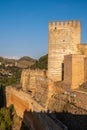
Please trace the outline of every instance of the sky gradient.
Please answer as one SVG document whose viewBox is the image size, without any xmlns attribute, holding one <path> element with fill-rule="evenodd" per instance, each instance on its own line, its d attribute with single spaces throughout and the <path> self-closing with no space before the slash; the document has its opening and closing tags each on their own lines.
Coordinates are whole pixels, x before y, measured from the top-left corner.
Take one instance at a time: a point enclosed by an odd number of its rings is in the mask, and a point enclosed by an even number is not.
<svg viewBox="0 0 87 130">
<path fill-rule="evenodd" d="M 47 53 L 48 53 L 48 22 L 53 21 L 72 20 L 81 20 L 82 26 L 82 43 L 87 43 L 87 0 L 0 0 L 0 56 L 5 56 L 10 57 L 17 56 L 15 57 L 29 56 L 34 58 L 38 58 L 43 55 Z"/>
</svg>

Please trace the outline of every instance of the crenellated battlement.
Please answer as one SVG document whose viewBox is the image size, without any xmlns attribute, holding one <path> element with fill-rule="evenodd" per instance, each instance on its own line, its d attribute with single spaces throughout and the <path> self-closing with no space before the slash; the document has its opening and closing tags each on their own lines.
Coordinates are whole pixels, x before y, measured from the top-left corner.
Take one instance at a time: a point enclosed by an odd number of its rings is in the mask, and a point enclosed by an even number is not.
<svg viewBox="0 0 87 130">
<path fill-rule="evenodd" d="M 81 25 L 80 20 L 72 20 L 68 21 L 61 21 L 53 22 L 49 22 L 49 29 L 56 29 L 62 27 L 62 28 L 69 27 L 69 26 L 72 27 L 80 27 Z"/>
</svg>

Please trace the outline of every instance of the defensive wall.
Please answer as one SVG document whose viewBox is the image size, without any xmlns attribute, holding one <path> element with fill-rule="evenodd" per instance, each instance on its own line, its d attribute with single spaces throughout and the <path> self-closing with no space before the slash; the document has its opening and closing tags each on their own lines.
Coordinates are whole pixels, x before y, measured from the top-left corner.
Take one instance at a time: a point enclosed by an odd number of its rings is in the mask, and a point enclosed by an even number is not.
<svg viewBox="0 0 87 130">
<path fill-rule="evenodd" d="M 68 55 L 64 56 L 64 82 L 66 87 L 64 88 L 69 89 L 74 89 L 79 88 L 79 84 L 80 86 L 83 82 L 87 81 L 86 74 L 87 76 L 87 69 L 86 71 L 87 66 L 86 68 L 86 63 L 85 63 L 87 58 L 84 57 L 84 55 L 78 55 L 72 54 L 74 55 Z"/>
<path fill-rule="evenodd" d="M 38 101 L 40 99 L 43 105 L 44 104 L 45 104 L 48 97 L 47 98 L 48 92 L 48 84 L 47 71 L 43 70 L 32 70 L 26 69 L 28 70 L 23 70 L 21 76 L 21 84 L 23 91 L 27 92 L 31 92 L 33 96 L 35 96 Z"/>
<path fill-rule="evenodd" d="M 52 130 L 50 129 L 55 130 L 67 130 L 67 127 L 65 126 L 57 120 L 56 119 L 56 124 L 54 120 L 53 122 L 53 119 L 52 119 L 47 115 L 48 113 L 46 108 L 39 104 L 41 103 L 39 102 L 33 97 L 28 93 L 25 92 L 20 89 L 15 87 L 15 88 L 13 87 L 12 89 L 12 86 L 8 86 L 7 88 L 6 86 L 6 99 L 7 107 L 11 105 L 12 104 L 14 105 L 17 115 L 21 117 L 23 120 L 23 121 L 26 125 L 26 126 L 32 130 Z"/>
<path fill-rule="evenodd" d="M 20 88 L 16 88 L 9 86 L 11 87 L 6 87 L 6 95 L 7 105 L 8 107 L 11 103 L 16 104 L 15 108 L 18 107 L 17 112 L 21 114 L 17 114 L 21 116 L 25 109 L 23 108 L 26 108 L 26 110 L 30 110 L 38 112 L 39 111 L 44 111 L 49 109 L 51 111 L 58 111 L 56 112 L 62 111 L 65 105 L 69 102 L 74 105 L 75 105 L 76 109 L 79 107 L 81 109 L 87 111 L 87 93 L 82 91 L 79 91 L 81 90 L 77 88 L 75 89 L 70 89 L 70 87 L 67 87 L 71 85 L 72 87 L 72 82 L 73 78 L 68 79 L 69 75 L 67 74 L 72 72 L 69 71 L 70 72 L 66 72 L 67 76 L 66 83 L 68 83 L 67 80 L 70 80 L 69 84 L 66 84 L 65 85 L 65 81 L 61 82 L 60 81 L 54 82 L 50 80 L 50 85 L 49 83 L 49 81 L 46 77 L 46 79 L 42 78 L 41 74 L 37 76 L 39 76 L 38 80 L 34 80 L 36 84 L 35 84 L 34 88 L 35 87 L 34 93 L 32 93 L 32 89 L 29 88 L 30 91 L 25 91 L 25 88 L 23 91 L 22 84 L 21 84 Z M 79 58 L 75 56 L 75 54 L 72 58 L 72 54 L 71 56 L 69 56 L 72 60 L 73 57 L 75 58 L 77 59 L 78 58 L 78 60 L 75 60 L 77 61 L 76 64 L 79 64 L 81 68 L 82 61 L 80 61 L 79 62 Z M 83 73 L 81 78 L 77 81 L 73 84 L 77 86 L 79 81 L 83 81 L 84 74 Z M 79 74 L 79 73 L 78 69 L 80 68 L 76 68 L 76 70 L 78 73 L 75 75 L 78 76 Z M 83 58 L 82 54 L 80 57 L 80 59 Z M 29 70 L 24 70 L 24 72 L 28 71 Z M 22 77 L 20 78 L 23 78 L 23 74 L 22 72 Z M 49 88 L 48 84 L 49 85 L 51 86 Z M 71 61 L 70 59 L 69 62 Z M 15 99 L 18 98 L 17 100 Z M 21 102 L 22 100 L 22 104 Z M 21 109 L 21 113 L 20 111 Z M 83 67 L 82 68 L 83 70 Z M 68 68 L 67 70 L 68 71 Z M 30 70 L 29 71 L 30 73 Z M 32 73 L 32 70 L 31 71 Z"/>
<path fill-rule="evenodd" d="M 43 105 L 41 99 L 36 100 L 38 99 L 30 94 L 25 92 L 20 88 L 20 89 L 15 87 L 15 88 L 11 86 L 7 86 L 6 89 L 6 98 L 7 106 L 11 105 L 12 104 L 14 105 L 17 115 L 21 117 L 22 118 L 24 123 L 30 128 L 31 126 L 31 130 L 37 130 L 35 129 L 42 130 L 47 130 L 45 129 L 51 130 L 49 129 L 58 130 L 67 130 L 67 128 L 64 124 L 60 123 L 58 119 L 54 118 L 54 112 L 63 112 L 63 111 L 71 113 L 75 115 L 86 115 L 87 113 L 87 94 L 86 92 L 78 91 L 79 90 L 71 91 L 67 91 L 63 89 L 63 84 L 59 85 L 61 84 L 59 83 L 58 82 L 53 84 L 54 88 L 53 95 L 51 95 L 50 99 L 46 107 L 46 104 Z M 47 115 L 53 115 L 51 118 Z M 44 98 L 45 93 L 45 91 L 43 96 Z M 48 109 L 49 111 L 51 113 L 48 113 Z M 56 119 L 56 123 L 55 121 Z"/>
<path fill-rule="evenodd" d="M 82 55 L 85 55 L 87 58 L 87 44 L 86 43 L 84 44 L 80 44 L 79 43 L 78 48 Z"/>
</svg>

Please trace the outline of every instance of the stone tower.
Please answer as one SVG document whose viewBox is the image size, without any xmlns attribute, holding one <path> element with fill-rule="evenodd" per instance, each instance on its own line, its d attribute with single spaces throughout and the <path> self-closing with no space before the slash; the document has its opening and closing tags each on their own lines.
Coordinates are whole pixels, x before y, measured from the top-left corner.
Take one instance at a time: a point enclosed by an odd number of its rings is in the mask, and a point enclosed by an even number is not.
<svg viewBox="0 0 87 130">
<path fill-rule="evenodd" d="M 80 43 L 81 37 L 81 28 L 80 21 L 75 21 L 76 20 L 72 21 L 66 21 L 54 22 L 50 22 L 49 25 L 49 31 L 48 35 L 49 39 L 48 37 L 49 42 L 48 49 L 48 78 L 53 80 L 54 81 L 61 81 L 63 78 L 63 73 L 64 63 L 63 65 L 64 59 L 64 55 L 71 54 L 79 54 L 78 46 L 81 42 Z"/>
</svg>

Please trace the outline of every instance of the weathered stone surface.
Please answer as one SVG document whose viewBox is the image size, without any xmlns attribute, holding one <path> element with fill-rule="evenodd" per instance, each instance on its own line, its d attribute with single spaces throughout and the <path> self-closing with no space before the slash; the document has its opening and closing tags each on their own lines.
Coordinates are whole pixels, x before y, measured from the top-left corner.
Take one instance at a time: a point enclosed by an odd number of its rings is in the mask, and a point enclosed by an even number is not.
<svg viewBox="0 0 87 130">
<path fill-rule="evenodd" d="M 85 57 L 84 62 L 84 82 L 86 82 L 87 80 L 87 57 Z"/>
<path fill-rule="evenodd" d="M 80 44 L 79 43 L 78 48 L 81 54 L 85 55 L 87 58 L 87 44 Z"/>
<path fill-rule="evenodd" d="M 87 56 L 87 45 L 85 44 L 80 44 L 81 42 L 81 26 L 80 21 L 68 21 L 62 22 L 62 21 L 60 22 L 50 22 L 49 25 L 49 35 L 48 40 L 49 38 L 48 53 L 48 75 L 49 79 L 52 79 L 54 81 L 61 81 L 62 79 L 63 64 L 61 63 L 64 63 L 64 56 L 70 54 L 82 54 L 86 56 Z"/>
<path fill-rule="evenodd" d="M 87 93 L 85 92 L 84 92 L 77 90 L 74 91 L 70 90 L 66 90 L 64 86 L 65 85 L 59 82 L 55 82 L 54 84 L 54 88 L 53 95 L 51 95 L 50 99 L 49 97 L 48 108 L 50 111 L 63 112 L 63 111 L 72 113 L 73 114 L 87 114 Z"/>
<path fill-rule="evenodd" d="M 63 128 L 61 127 L 54 121 L 48 116 L 47 115 L 47 110 L 45 113 L 45 108 L 40 105 L 37 101 L 34 101 L 36 100 L 32 98 L 32 96 L 26 93 L 21 90 L 18 90 L 9 86 L 7 87 L 6 88 L 6 94 L 7 106 L 11 105 L 9 104 L 14 104 L 14 106 L 16 110 L 17 115 L 23 118 L 23 122 L 30 128 L 32 129 L 30 130 L 52 130 L 50 129 L 55 130 L 63 130 Z"/>
<path fill-rule="evenodd" d="M 38 103 L 38 102 L 33 99 L 32 96 L 25 92 L 20 89 L 21 90 L 18 90 L 9 86 L 7 87 L 6 88 L 6 98 L 7 106 L 11 105 L 9 104 L 14 104 L 15 107 L 17 111 L 17 114 L 21 117 L 22 117 L 25 110 L 30 111 L 30 110 L 38 112 L 38 111 L 42 111 L 45 109 L 39 104 Z"/>
<path fill-rule="evenodd" d="M 22 89 L 25 91 L 30 91 L 28 90 L 32 91 L 30 90 L 35 90 L 37 85 L 36 84 L 39 78 L 40 81 L 45 79 L 47 76 L 47 72 L 44 70 L 34 70 L 26 69 L 22 71 L 21 77 L 21 81 Z"/>
<path fill-rule="evenodd" d="M 80 21 L 66 21 L 64 22 L 50 22 L 49 25 L 49 36 L 48 40 L 49 38 L 48 53 L 48 77 L 53 80 L 56 81 L 61 81 L 62 79 L 62 64 L 64 59 L 64 55 L 71 54 L 79 54 L 79 50 L 77 45 L 80 44 L 81 34 L 81 28 Z"/>
<path fill-rule="evenodd" d="M 21 82 L 22 88 L 24 91 L 28 91 L 32 92 L 32 94 L 38 102 L 40 102 L 42 105 L 45 104 L 48 97 L 47 98 L 48 92 L 48 82 L 47 75 L 46 71 L 36 70 L 23 70 L 21 78 Z"/>
<path fill-rule="evenodd" d="M 38 100 L 43 106 L 45 104 L 48 98 L 48 79 L 43 77 L 39 77 L 39 75 L 36 79 L 36 90 L 34 95 L 37 101 Z"/>
<path fill-rule="evenodd" d="M 83 109 L 84 111 L 85 109 L 87 113 L 87 92 L 79 91 L 80 90 L 75 90 L 74 93 L 76 95 L 75 98 L 75 103 L 77 107 L 78 105 L 78 107 Z"/>
<path fill-rule="evenodd" d="M 75 89 L 79 87 L 79 85 L 83 83 L 84 81 L 84 55 L 78 55 L 72 54 L 74 55 L 68 55 L 64 57 L 64 84 L 65 82 L 66 86 L 69 86 L 69 90 L 71 87 L 71 89 Z"/>
</svg>

